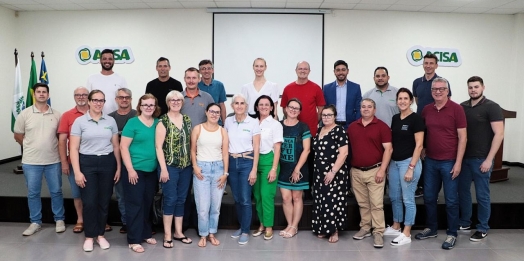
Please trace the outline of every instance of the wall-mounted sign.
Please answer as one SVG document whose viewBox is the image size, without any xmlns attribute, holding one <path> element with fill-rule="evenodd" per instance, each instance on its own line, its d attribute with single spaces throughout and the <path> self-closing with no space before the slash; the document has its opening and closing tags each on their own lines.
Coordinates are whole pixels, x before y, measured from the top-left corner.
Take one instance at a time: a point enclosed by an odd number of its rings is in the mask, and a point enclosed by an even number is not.
<svg viewBox="0 0 524 261">
<path fill-rule="evenodd" d="M 112 49 L 114 53 L 115 64 L 128 64 L 134 62 L 134 56 L 132 51 L 130 47 L 126 46 L 122 47 L 90 47 L 85 45 L 78 47 L 75 54 L 77 62 L 83 65 L 90 63 L 100 63 L 101 53 L 104 49 Z"/>
<path fill-rule="evenodd" d="M 418 66 L 423 64 L 423 58 L 426 54 L 431 53 L 436 55 L 438 59 L 438 65 L 446 67 L 459 67 L 462 63 L 462 59 L 460 53 L 458 49 L 448 48 L 437 48 L 417 46 L 412 46 L 414 47 L 409 48 L 406 54 L 408 60 L 410 64 L 414 66 Z"/>
</svg>

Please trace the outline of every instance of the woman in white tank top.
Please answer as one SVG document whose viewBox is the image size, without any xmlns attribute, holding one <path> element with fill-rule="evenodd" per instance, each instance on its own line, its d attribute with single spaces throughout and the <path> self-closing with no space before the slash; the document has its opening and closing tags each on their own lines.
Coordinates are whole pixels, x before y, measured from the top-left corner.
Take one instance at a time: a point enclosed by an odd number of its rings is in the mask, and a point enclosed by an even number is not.
<svg viewBox="0 0 524 261">
<path fill-rule="evenodd" d="M 218 125 L 221 109 L 218 104 L 212 103 L 207 106 L 206 111 L 207 121 L 194 127 L 191 136 L 191 156 L 193 167 L 193 187 L 198 216 L 198 227 L 200 238 L 198 245 L 200 247 L 205 247 L 208 240 L 214 246 L 221 244 L 214 236 L 217 232 L 218 223 L 222 198 L 228 175 L 227 171 L 229 159 L 228 150 L 228 135 L 224 128 Z"/>
</svg>

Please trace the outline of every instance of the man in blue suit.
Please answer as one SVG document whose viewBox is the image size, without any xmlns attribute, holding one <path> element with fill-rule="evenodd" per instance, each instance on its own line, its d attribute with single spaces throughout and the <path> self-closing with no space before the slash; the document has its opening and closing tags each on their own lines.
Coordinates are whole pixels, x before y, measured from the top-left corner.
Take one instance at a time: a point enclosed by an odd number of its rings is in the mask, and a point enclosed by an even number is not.
<svg viewBox="0 0 524 261">
<path fill-rule="evenodd" d="M 361 88 L 359 84 L 347 80 L 348 70 L 348 64 L 342 60 L 337 60 L 334 65 L 334 73 L 336 77 L 336 81 L 325 85 L 323 89 L 324 97 L 327 105 L 332 104 L 336 106 L 337 113 L 336 124 L 343 126 L 345 130 L 348 128 L 349 124 L 361 117 L 360 112 L 360 105 L 362 98 Z"/>
</svg>

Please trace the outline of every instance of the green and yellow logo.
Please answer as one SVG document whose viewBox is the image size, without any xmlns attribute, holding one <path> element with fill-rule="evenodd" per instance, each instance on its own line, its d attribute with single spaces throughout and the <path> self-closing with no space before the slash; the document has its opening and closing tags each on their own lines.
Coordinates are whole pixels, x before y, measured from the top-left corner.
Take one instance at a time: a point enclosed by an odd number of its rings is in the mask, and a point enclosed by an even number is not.
<svg viewBox="0 0 524 261">
<path fill-rule="evenodd" d="M 433 54 L 437 56 L 439 66 L 450 67 L 458 67 L 462 64 L 462 60 L 459 49 L 449 48 L 437 48 L 417 46 L 412 46 L 414 47 L 409 48 L 406 54 L 409 63 L 414 66 L 418 66 L 423 64 L 423 57 L 428 54 Z"/>
<path fill-rule="evenodd" d="M 115 63 L 118 64 L 128 64 L 134 62 L 134 56 L 132 51 L 130 47 L 124 46 L 126 47 L 99 47 L 93 48 L 86 46 L 80 46 L 76 52 L 76 58 L 78 62 L 83 65 L 90 63 L 95 63 L 95 64 L 100 62 L 101 52 L 105 49 L 109 49 L 113 50 Z"/>
<path fill-rule="evenodd" d="M 411 57 L 413 61 L 417 62 L 423 59 L 423 55 L 421 50 L 420 49 L 416 49 L 411 52 Z"/>
</svg>

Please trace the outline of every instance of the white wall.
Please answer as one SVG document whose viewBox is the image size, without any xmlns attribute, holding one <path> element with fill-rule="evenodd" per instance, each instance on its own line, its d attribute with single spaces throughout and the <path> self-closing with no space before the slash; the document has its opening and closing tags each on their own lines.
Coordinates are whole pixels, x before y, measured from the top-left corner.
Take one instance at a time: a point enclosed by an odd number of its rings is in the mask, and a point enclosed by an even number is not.
<svg viewBox="0 0 524 261">
<path fill-rule="evenodd" d="M 504 160 L 524 162 L 524 156 L 520 151 L 521 140 L 519 131 L 524 125 L 524 104 L 520 102 L 523 92 L 517 84 L 517 73 L 523 70 L 521 62 L 524 58 L 524 15 L 490 15 L 363 11 L 335 11 L 333 15 L 325 15 L 325 65 L 324 77 L 325 83 L 333 81 L 332 64 L 339 59 L 347 60 L 350 70 L 349 79 L 361 84 L 363 92 L 373 87 L 373 70 L 378 66 L 385 66 L 389 69 L 392 86 L 411 88 L 412 80 L 423 75 L 423 68 L 410 66 L 405 55 L 408 48 L 414 45 L 459 48 L 464 62 L 460 68 L 438 68 L 436 73 L 449 79 L 452 86 L 453 100 L 460 102 L 467 99 L 466 79 L 475 74 L 484 78 L 486 86 L 486 95 L 500 104 L 505 109 L 518 111 L 519 118 L 508 120 L 507 124 Z M 73 106 L 72 91 L 76 86 L 84 85 L 89 75 L 100 71 L 100 64 L 80 65 L 75 61 L 75 51 L 78 46 L 128 45 L 132 48 L 136 59 L 133 64 L 115 65 L 114 70 L 126 78 L 137 99 L 143 92 L 147 82 L 156 77 L 155 62 L 160 55 L 171 59 L 173 77 L 182 81 L 184 70 L 191 66 L 196 66 L 201 59 L 211 58 L 212 42 L 212 15 L 203 9 L 193 10 L 149 10 L 50 12 L 22 12 L 15 20 L 11 11 L 0 9 L 0 21 L 3 28 L 0 36 L 9 38 L 0 42 L 0 48 L 8 59 L 0 59 L 2 71 L 0 82 L 12 92 L 14 74 L 12 54 L 15 43 L 21 55 L 23 86 L 27 84 L 29 69 L 29 53 L 34 50 L 38 55 L 36 60 L 38 70 L 40 62 L 39 51 L 45 51 L 47 68 L 50 76 L 53 107 L 65 111 Z M 8 127 L 0 128 L 0 135 L 10 137 L 1 143 L 9 143 L 10 151 L 0 151 L 0 159 L 16 155 L 16 147 Z M 8 109 L 12 102 L 3 97 L 6 110 L 2 110 L 0 121 L 9 122 Z M 317 71 L 322 68 L 310 68 Z"/>
<path fill-rule="evenodd" d="M 2 104 L 2 108 L 0 111 L 0 137 L 0 160 L 20 155 L 20 147 L 14 140 L 11 130 L 11 112 L 14 86 L 15 70 L 14 50 L 16 47 L 16 39 L 15 26 L 16 20 L 14 11 L 1 7 L 0 8 L 0 24 L 1 28 L 0 33 L 0 85 L 3 91 L 0 97 L 0 104 Z M 20 65 L 29 65 L 26 61 Z"/>
</svg>

